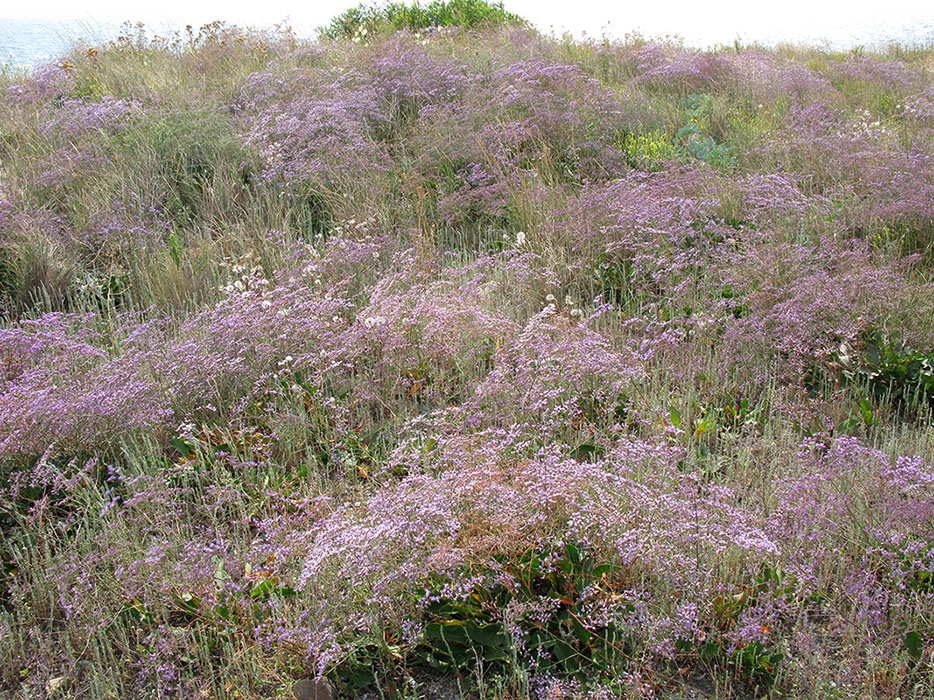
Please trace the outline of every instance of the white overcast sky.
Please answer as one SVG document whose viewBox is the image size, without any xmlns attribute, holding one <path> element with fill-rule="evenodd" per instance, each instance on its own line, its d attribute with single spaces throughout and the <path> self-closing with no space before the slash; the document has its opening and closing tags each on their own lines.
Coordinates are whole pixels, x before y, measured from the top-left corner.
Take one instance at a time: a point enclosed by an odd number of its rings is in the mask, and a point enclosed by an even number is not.
<svg viewBox="0 0 934 700">
<path fill-rule="evenodd" d="M 910 35 L 925 43 L 934 41 L 934 0 L 766 0 L 627 0 L 623 2 L 603 2 L 584 0 L 506 0 L 506 8 L 528 18 L 542 31 L 563 31 L 620 37 L 635 29 L 647 36 L 680 35 L 690 44 L 732 43 L 734 39 L 763 41 L 788 38 L 818 42 L 822 37 L 845 38 L 851 35 L 856 43 L 869 43 L 863 36 Z M 144 21 L 154 30 L 163 31 L 220 19 L 241 25 L 268 26 L 287 19 L 300 33 L 307 33 L 359 0 L 157 0 L 144 4 L 114 0 L 0 0 L 0 17 L 78 21 L 88 28 L 127 21 Z"/>
</svg>

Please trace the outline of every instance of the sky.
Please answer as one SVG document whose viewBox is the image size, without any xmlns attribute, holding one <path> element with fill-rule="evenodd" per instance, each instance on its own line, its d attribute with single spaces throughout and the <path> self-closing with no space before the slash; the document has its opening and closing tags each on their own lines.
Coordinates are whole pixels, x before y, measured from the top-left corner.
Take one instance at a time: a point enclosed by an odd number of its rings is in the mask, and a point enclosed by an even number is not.
<svg viewBox="0 0 934 700">
<path fill-rule="evenodd" d="M 819 44 L 822 38 L 852 38 L 854 43 L 870 44 L 869 38 L 884 39 L 888 33 L 904 38 L 906 33 L 923 42 L 934 42 L 934 2 L 930 0 L 784 0 L 775 3 L 752 0 L 681 0 L 612 2 L 587 0 L 505 0 L 506 8 L 531 20 L 540 30 L 620 38 L 635 30 L 647 37 L 678 35 L 691 45 L 731 44 L 737 39 L 745 42 L 796 39 Z M 187 23 L 196 26 L 218 19 L 242 25 L 269 26 L 286 20 L 301 34 L 307 34 L 359 0 L 248 0 L 157 0 L 142 7 L 121 0 L 31 0 L 22 3 L 3 0 L 0 17 L 9 18 L 78 21 L 92 33 L 96 28 L 124 21 L 142 21 L 157 32 L 183 28 Z"/>
</svg>

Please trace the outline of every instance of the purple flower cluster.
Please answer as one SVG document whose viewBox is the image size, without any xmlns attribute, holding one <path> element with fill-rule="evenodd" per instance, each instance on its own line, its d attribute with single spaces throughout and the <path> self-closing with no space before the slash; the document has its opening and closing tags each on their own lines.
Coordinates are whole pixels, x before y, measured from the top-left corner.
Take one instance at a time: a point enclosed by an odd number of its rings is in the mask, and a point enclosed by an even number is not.
<svg viewBox="0 0 934 700">
<path fill-rule="evenodd" d="M 39 697 L 63 677 L 76 697 L 273 697 L 293 678 L 327 676 L 345 692 L 368 672 L 387 694 L 455 655 L 437 641 L 463 640 L 478 676 L 541 697 L 645 697 L 669 688 L 672 667 L 710 677 L 728 693 L 806 697 L 927 697 L 934 644 L 934 487 L 930 419 L 934 382 L 934 88 L 919 59 L 758 50 L 700 51 L 663 43 L 557 41 L 525 29 L 439 30 L 306 42 L 214 25 L 171 40 L 147 38 L 143 29 L 2 86 L 0 162 L 0 692 Z"/>
</svg>

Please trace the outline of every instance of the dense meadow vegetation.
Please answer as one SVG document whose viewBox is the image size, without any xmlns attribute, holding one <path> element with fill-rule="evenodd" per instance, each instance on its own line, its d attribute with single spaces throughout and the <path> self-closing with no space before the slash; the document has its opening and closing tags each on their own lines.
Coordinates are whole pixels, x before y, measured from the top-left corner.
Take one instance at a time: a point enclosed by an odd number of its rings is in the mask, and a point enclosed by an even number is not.
<svg viewBox="0 0 934 700">
<path fill-rule="evenodd" d="M 78 48 L 58 64 L 0 75 L 0 696 L 11 698 L 292 698 L 296 680 L 324 678 L 342 698 L 932 698 L 934 682 L 934 50 L 832 54 L 804 48 L 698 50 L 641 39 L 582 41 L 544 36 L 501 8 L 467 1 L 421 9 L 353 10 L 336 19 L 316 41 L 216 24 L 163 39 L 132 29 L 107 46 Z"/>
</svg>

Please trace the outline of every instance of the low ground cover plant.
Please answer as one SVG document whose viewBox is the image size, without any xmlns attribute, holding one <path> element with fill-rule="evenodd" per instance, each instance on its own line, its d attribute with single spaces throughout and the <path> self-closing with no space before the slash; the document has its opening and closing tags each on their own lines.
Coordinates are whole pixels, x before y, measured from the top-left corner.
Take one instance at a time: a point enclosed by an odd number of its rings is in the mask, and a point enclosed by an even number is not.
<svg viewBox="0 0 934 700">
<path fill-rule="evenodd" d="M 340 15 L 311 42 L 283 28 L 259 33 L 217 23 L 166 38 L 133 27 L 104 47 L 77 47 L 54 64 L 0 76 L 0 611 L 0 696 L 14 698 L 290 698 L 316 682 L 342 697 L 587 698 L 627 697 L 934 698 L 934 237 L 934 79 L 930 50 L 835 54 L 791 47 L 697 51 L 669 41 L 579 41 L 542 35 L 498 5 L 457 1 L 420 6 L 360 7 Z"/>
</svg>

